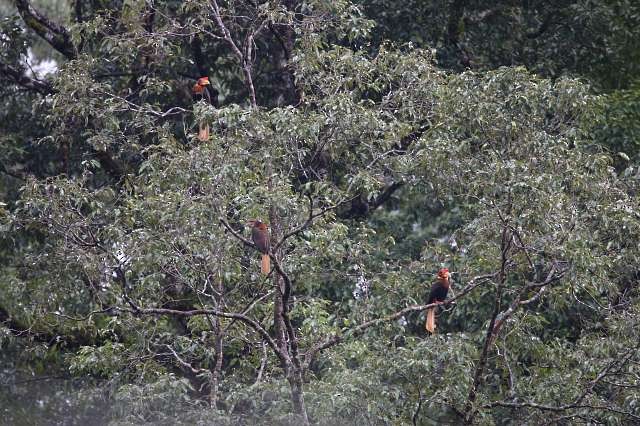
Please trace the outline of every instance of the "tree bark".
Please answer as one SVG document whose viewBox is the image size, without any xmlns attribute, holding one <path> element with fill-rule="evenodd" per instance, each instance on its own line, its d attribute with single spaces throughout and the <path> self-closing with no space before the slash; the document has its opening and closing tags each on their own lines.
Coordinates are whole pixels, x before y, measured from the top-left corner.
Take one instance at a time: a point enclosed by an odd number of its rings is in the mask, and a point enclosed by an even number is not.
<svg viewBox="0 0 640 426">
<path fill-rule="evenodd" d="M 302 372 L 298 369 L 294 369 L 288 380 L 290 384 L 291 393 L 291 397 L 295 413 L 300 416 L 300 420 L 303 425 L 310 425 L 307 413 L 304 399 L 303 388 L 303 383 Z"/>
<path fill-rule="evenodd" d="M 210 405 L 213 409 L 217 407 L 219 383 L 223 364 L 223 338 L 224 332 L 219 317 L 216 316 L 214 320 L 215 338 L 214 344 L 215 356 L 215 361 L 211 379 L 210 400 Z M 222 294 L 224 290 L 221 279 L 218 279 L 217 291 L 220 296 L 217 301 L 218 308 L 222 308 L 223 304 Z"/>
<path fill-rule="evenodd" d="M 283 369 L 289 382 L 292 402 L 294 411 L 300 418 L 303 425 L 309 425 L 303 392 L 302 365 L 297 348 L 297 337 L 294 332 L 289 319 L 289 300 L 292 291 L 291 282 L 280 265 L 280 257 L 281 249 L 277 244 L 283 232 L 279 216 L 273 203 L 269 209 L 269 218 L 271 229 L 271 246 L 275 249 L 271 254 L 275 258 L 273 278 L 275 288 L 274 295 L 274 325 L 276 336 L 276 342 L 281 352 L 289 355 L 281 359 Z M 273 173 L 271 164 L 267 163 L 265 168 L 267 176 L 267 186 L 270 192 L 274 191 L 271 177 Z"/>
<path fill-rule="evenodd" d="M 484 370 L 486 366 L 488 354 L 493 340 L 492 338 L 494 333 L 496 320 L 500 311 L 501 306 L 502 292 L 506 281 L 507 265 L 513 237 L 509 231 L 506 223 L 503 223 L 502 237 L 501 242 L 501 268 L 498 275 L 497 285 L 494 308 L 485 336 L 481 354 L 475 369 L 473 383 L 468 395 L 464 410 L 465 416 L 464 420 L 465 424 L 472 424 L 477 410 L 473 406 L 479 389 L 482 382 Z"/>
<path fill-rule="evenodd" d="M 77 54 L 76 50 L 72 43 L 70 34 L 66 28 L 52 21 L 35 9 L 31 3 L 27 0 L 14 0 L 14 3 L 24 23 L 38 35 L 45 40 L 55 49 L 69 59 L 75 59 Z"/>
</svg>

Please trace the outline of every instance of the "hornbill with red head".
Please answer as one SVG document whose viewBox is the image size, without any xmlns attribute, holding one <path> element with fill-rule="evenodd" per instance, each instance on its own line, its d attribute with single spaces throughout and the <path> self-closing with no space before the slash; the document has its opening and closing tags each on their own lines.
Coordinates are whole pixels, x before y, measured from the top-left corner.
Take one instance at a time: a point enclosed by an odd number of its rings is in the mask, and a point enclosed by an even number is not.
<svg viewBox="0 0 640 426">
<path fill-rule="evenodd" d="M 438 303 L 444 302 L 450 287 L 449 272 L 448 268 L 441 268 L 437 275 L 436 280 L 432 285 L 427 300 L 427 304 Z M 436 307 L 427 308 L 425 328 L 431 333 L 434 333 L 436 328 L 435 321 L 435 313 Z"/>
<path fill-rule="evenodd" d="M 199 98 L 202 99 L 207 99 L 210 104 L 211 102 L 211 98 L 209 92 L 207 88 L 210 85 L 209 78 L 206 76 L 198 79 L 194 85 L 192 91 L 196 100 Z M 199 125 L 198 139 L 201 141 L 206 141 L 209 137 L 209 124 L 205 122 L 201 122 Z"/>
</svg>

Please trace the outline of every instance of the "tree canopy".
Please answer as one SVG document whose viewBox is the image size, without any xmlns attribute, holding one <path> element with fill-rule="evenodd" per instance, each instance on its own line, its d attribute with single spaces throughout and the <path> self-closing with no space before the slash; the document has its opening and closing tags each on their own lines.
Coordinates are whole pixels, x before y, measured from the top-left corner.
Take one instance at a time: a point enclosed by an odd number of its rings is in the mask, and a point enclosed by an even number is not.
<svg viewBox="0 0 640 426">
<path fill-rule="evenodd" d="M 0 157 L 0 345 L 3 362 L 2 414 L 10 423 L 201 424 L 632 424 L 640 422 L 640 231 L 638 113 L 638 6 L 631 1 L 495 2 L 493 6 L 461 0 L 420 2 L 327 0 L 221 1 L 15 1 L 0 4 L 0 136 L 3 147 Z M 260 252 L 251 237 L 252 218 L 269 224 L 271 272 L 260 273 Z M 452 271 L 452 287 L 445 303 L 426 305 L 429 288 L 441 266 Z M 436 306 L 437 333 L 425 332 L 425 309 Z M 192 96 L 193 83 L 208 75 L 207 96 Z"/>
</svg>

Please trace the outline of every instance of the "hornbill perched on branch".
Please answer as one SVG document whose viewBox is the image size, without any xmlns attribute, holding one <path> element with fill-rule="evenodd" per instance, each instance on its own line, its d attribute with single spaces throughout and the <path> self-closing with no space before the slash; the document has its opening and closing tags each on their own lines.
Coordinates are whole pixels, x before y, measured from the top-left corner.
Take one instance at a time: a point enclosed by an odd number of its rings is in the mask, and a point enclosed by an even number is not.
<svg viewBox="0 0 640 426">
<path fill-rule="evenodd" d="M 261 268 L 261 272 L 267 276 L 270 272 L 270 259 L 269 255 L 270 247 L 270 237 L 267 225 L 259 220 L 251 220 L 247 223 L 252 226 L 252 239 L 257 249 L 262 253 Z"/>
<path fill-rule="evenodd" d="M 436 280 L 432 285 L 427 300 L 427 304 L 444 302 L 450 287 L 449 272 L 448 268 L 441 268 L 437 275 Z M 435 321 L 435 313 L 436 307 L 427 308 L 426 317 L 426 322 L 425 327 L 428 332 L 434 333 L 436 328 Z"/>
<path fill-rule="evenodd" d="M 194 85 L 192 91 L 196 100 L 203 99 L 207 99 L 210 104 L 211 102 L 211 98 L 209 92 L 207 88 L 210 85 L 209 78 L 206 76 L 198 79 Z M 205 122 L 200 122 L 199 125 L 198 139 L 201 141 L 206 141 L 209 137 L 209 124 Z"/>
</svg>

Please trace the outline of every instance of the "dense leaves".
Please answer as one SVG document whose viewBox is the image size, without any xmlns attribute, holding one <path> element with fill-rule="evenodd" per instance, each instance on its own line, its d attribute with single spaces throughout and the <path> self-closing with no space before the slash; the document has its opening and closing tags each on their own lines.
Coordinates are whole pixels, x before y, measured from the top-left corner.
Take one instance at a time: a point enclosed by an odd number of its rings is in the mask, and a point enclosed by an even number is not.
<svg viewBox="0 0 640 426">
<path fill-rule="evenodd" d="M 394 40 L 437 49 L 439 61 L 446 67 L 460 70 L 469 67 L 477 69 L 490 69 L 500 66 L 524 65 L 531 71 L 550 77 L 558 77 L 564 74 L 585 76 L 601 90 L 627 89 L 637 76 L 640 62 L 639 28 L 640 10 L 637 2 L 629 0 L 566 0 L 550 2 L 538 0 L 520 2 L 509 0 L 487 2 L 460 0 L 419 1 L 369 0 L 357 2 L 363 5 L 367 15 L 378 23 L 373 33 L 374 45 L 386 40 Z"/>
<path fill-rule="evenodd" d="M 639 297 L 637 283 L 640 272 L 636 85 L 596 80 L 600 88 L 629 88 L 599 96 L 584 82 L 562 73 L 580 73 L 587 78 L 618 63 L 579 53 L 573 66 L 567 63 L 565 31 L 576 26 L 583 35 L 595 31 L 584 13 L 555 13 L 553 7 L 496 5 L 495 10 L 477 11 L 464 2 L 425 2 L 404 27 L 395 24 L 410 8 L 402 2 L 372 2 L 364 7 L 348 1 L 77 3 L 60 17 L 16 0 L 16 15 L 3 21 L 0 77 L 11 97 L 3 97 L 1 173 L 0 342 L 8 365 L 1 376 L 11 387 L 0 395 L 7 417 L 15 422 L 84 422 L 96 416 L 111 424 L 363 424 L 503 424 L 580 422 L 626 424 L 640 420 Z M 621 21 L 611 32 L 597 31 L 585 42 L 628 47 L 616 38 L 636 17 L 633 4 L 596 2 L 594 19 Z M 425 334 L 425 298 L 436 271 L 444 265 L 454 273 L 450 299 L 438 310 L 437 335 Z M 257 218 L 270 224 L 272 273 L 263 276 L 247 222 Z M 38 41 L 55 49 L 56 68 L 45 76 L 29 70 L 24 56 Z M 558 44 L 521 45 L 523 34 L 548 14 L 554 22 L 534 37 L 552 37 Z M 190 87 L 201 74 L 211 78 L 210 99 L 192 99 Z M 49 384 L 31 398 L 20 402 L 13 395 L 28 395 L 35 380 Z M 616 79 L 629 79 L 638 62 L 629 61 Z M 203 122 L 211 128 L 206 142 L 195 137 Z M 498 19 L 489 38 L 466 34 L 484 34 L 489 20 Z M 513 35 L 506 30 L 523 16 L 528 17 Z M 565 8 L 578 12 L 588 5 L 571 1 Z M 563 54 L 554 59 L 543 50 L 556 48 Z M 430 19 L 441 23 L 421 32 Z"/>
</svg>

